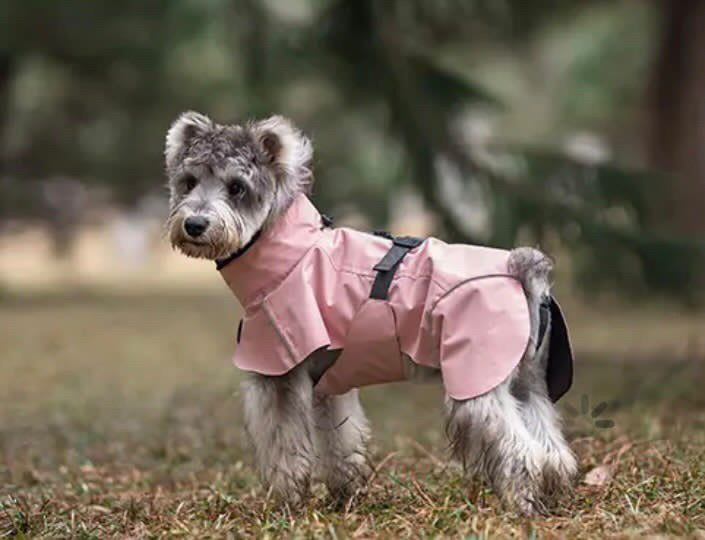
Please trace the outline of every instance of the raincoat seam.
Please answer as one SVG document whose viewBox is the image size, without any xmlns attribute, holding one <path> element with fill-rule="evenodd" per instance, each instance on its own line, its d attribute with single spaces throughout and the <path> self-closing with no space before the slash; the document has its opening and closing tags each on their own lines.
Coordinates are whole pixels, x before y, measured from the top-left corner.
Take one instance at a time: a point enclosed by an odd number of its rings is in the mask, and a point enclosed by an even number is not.
<svg viewBox="0 0 705 540">
<path fill-rule="evenodd" d="M 280 329 L 273 315 L 264 301 L 263 301 L 261 306 L 271 325 L 283 344 L 292 362 L 296 363 L 297 359 L 295 354 L 291 345 L 288 341 L 286 337 Z M 287 372 L 291 370 L 291 367 Z"/>
<path fill-rule="evenodd" d="M 519 282 L 516 277 L 508 273 L 496 273 L 476 276 L 460 281 L 453 286 L 439 294 L 437 298 L 433 301 L 425 317 L 424 324 L 420 325 L 422 330 L 425 328 L 427 332 L 432 332 L 432 317 L 437 306 L 441 301 L 462 286 L 470 282 L 479 281 L 486 279 L 505 278 L 509 278 Z M 430 344 L 431 348 L 431 353 L 429 357 L 440 364 L 440 347 L 434 347 L 435 340 L 435 336 L 431 336 Z M 439 335 L 438 340 L 441 339 Z"/>
</svg>

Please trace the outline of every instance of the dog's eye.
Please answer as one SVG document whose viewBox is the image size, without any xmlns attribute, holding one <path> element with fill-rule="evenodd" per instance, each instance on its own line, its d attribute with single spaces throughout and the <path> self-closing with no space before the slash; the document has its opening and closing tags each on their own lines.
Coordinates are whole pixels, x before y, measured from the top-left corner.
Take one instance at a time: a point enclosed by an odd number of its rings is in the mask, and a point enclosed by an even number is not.
<svg viewBox="0 0 705 540">
<path fill-rule="evenodd" d="M 228 186 L 228 190 L 230 197 L 235 199 L 239 199 L 243 197 L 246 191 L 244 186 L 241 182 L 237 181 L 232 181 Z"/>
<path fill-rule="evenodd" d="M 188 175 L 183 178 L 182 183 L 184 187 L 185 192 L 187 193 L 191 191 L 195 188 L 198 183 L 198 180 L 192 175 Z"/>
</svg>

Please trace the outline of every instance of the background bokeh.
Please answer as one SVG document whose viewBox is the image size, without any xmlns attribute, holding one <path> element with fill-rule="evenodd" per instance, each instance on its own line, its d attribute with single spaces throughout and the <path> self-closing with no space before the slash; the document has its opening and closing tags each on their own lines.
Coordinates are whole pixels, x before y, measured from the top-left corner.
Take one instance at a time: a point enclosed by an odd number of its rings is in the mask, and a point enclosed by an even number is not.
<svg viewBox="0 0 705 540">
<path fill-rule="evenodd" d="M 705 2 L 681 0 L 121 0 L 3 0 L 0 11 L 0 494 L 29 493 L 23 516 L 43 515 L 42 490 L 63 485 L 65 472 L 95 465 L 107 476 L 136 468 L 151 479 L 129 481 L 129 490 L 169 490 L 191 474 L 224 479 L 231 494 L 256 486 L 243 452 L 236 371 L 229 363 L 240 309 L 210 262 L 191 260 L 172 252 L 162 233 L 167 201 L 161 154 L 166 130 L 181 111 L 194 109 L 227 123 L 279 113 L 289 116 L 315 141 L 315 204 L 342 224 L 505 247 L 521 244 L 537 245 L 557 260 L 556 289 L 571 325 L 578 363 L 575 389 L 565 398 L 587 421 L 567 425 L 584 469 L 639 441 L 663 439 L 681 442 L 668 452 L 702 447 L 705 402 L 700 389 L 705 381 L 704 249 L 705 217 Z M 420 463 L 444 447 L 439 388 L 395 386 L 363 391 L 381 451 Z M 705 514 L 705 493 L 690 499 L 674 494 L 673 505 L 683 523 Z M 586 404 L 621 402 L 606 413 L 617 426 L 596 433 Z M 640 512 L 619 514 L 596 527 L 617 530 L 629 523 L 651 523 L 646 502 Z M 63 537 L 67 520 L 56 512 L 57 528 L 28 521 L 27 530 Z M 140 536 L 134 520 L 116 530 Z M 682 475 L 703 480 L 704 466 Z"/>
<path fill-rule="evenodd" d="M 592 295 L 604 289 L 651 296 L 664 293 L 694 301 L 701 268 L 697 259 L 705 226 L 705 165 L 701 145 L 705 138 L 705 77 L 700 6 L 683 2 L 518 1 L 442 0 L 436 2 L 299 0 L 288 2 L 248 0 L 174 0 L 108 2 L 27 0 L 4 2 L 0 14 L 4 39 L 0 53 L 0 270 L 0 286 L 121 282 L 138 275 L 194 285 L 198 265 L 165 255 L 159 226 L 165 210 L 161 155 L 165 130 L 180 111 L 194 108 L 226 123 L 279 112 L 291 117 L 316 141 L 316 203 L 345 222 L 441 235 L 448 239 L 506 246 L 528 242 L 571 259 L 570 276 Z"/>
</svg>

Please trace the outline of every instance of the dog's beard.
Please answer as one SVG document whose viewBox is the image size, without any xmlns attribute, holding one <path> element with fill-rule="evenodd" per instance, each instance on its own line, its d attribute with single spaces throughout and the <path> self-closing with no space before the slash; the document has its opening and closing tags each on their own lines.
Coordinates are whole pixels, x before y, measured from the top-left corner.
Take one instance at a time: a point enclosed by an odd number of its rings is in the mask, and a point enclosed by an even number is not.
<svg viewBox="0 0 705 540">
<path fill-rule="evenodd" d="M 178 250 L 188 257 L 214 260 L 227 257 L 241 247 L 241 236 L 235 226 L 229 226 L 221 219 L 209 218 L 210 223 L 208 229 L 200 236 L 193 238 L 186 234 L 184 230 L 184 221 L 187 216 L 185 212 L 175 212 L 168 220 L 166 226 L 170 242 L 173 248 Z"/>
<path fill-rule="evenodd" d="M 236 252 L 251 239 L 262 226 L 267 214 L 267 210 L 263 208 L 254 219 L 250 218 L 246 221 L 243 216 L 239 216 L 230 211 L 223 202 L 223 205 L 214 205 L 206 215 L 209 221 L 208 229 L 200 236 L 193 238 L 186 234 L 184 230 L 184 220 L 192 214 L 189 210 L 182 207 L 176 207 L 171 213 L 166 223 L 166 228 L 172 247 L 189 257 L 213 260 L 225 258 Z"/>
<path fill-rule="evenodd" d="M 169 236 L 172 247 L 189 257 L 214 260 L 226 257 L 239 249 L 240 243 L 237 235 L 229 233 L 225 228 L 221 227 L 216 224 L 212 224 L 207 232 L 195 239 L 190 237 L 183 232 L 182 227 L 183 220 L 176 220 L 175 224 L 169 228 Z"/>
</svg>

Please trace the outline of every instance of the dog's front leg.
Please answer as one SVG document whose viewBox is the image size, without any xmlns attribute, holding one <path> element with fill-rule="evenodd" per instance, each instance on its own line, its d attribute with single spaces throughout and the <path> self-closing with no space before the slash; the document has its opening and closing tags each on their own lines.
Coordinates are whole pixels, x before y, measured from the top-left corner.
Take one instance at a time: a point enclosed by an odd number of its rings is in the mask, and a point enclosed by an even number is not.
<svg viewBox="0 0 705 540">
<path fill-rule="evenodd" d="M 251 374 L 243 384 L 244 413 L 246 430 L 254 447 L 258 471 L 264 484 L 280 500 L 294 507 L 300 505 L 308 494 L 314 460 L 312 384 L 310 377 L 304 369 L 297 368 L 282 376 L 273 377 Z"/>
<path fill-rule="evenodd" d="M 448 418 L 447 429 L 455 457 L 461 461 L 467 471 L 480 472 L 489 481 L 495 492 L 507 505 L 525 515 L 530 515 L 544 510 L 541 500 L 542 474 L 540 462 L 541 450 L 529 432 L 519 412 L 519 404 L 509 389 L 509 380 L 489 392 L 473 399 L 461 400 L 447 399 Z"/>
<path fill-rule="evenodd" d="M 335 498 L 342 500 L 348 499 L 365 486 L 371 470 L 367 453 L 367 444 L 369 437 L 369 427 L 367 419 L 360 403 L 357 390 L 351 390 L 345 394 L 336 396 L 315 396 L 314 411 L 320 461 L 321 475 L 331 495 Z"/>
</svg>

